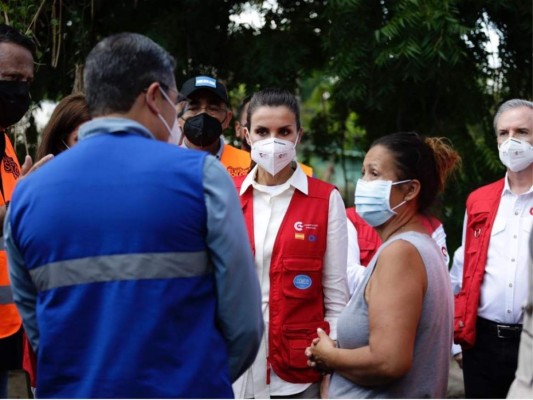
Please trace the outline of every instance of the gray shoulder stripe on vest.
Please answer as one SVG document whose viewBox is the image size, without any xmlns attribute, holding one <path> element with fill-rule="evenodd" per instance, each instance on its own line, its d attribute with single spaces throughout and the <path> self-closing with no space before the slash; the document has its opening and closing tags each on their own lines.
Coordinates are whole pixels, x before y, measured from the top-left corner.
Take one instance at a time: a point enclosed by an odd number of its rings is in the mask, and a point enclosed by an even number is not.
<svg viewBox="0 0 533 400">
<path fill-rule="evenodd" d="M 13 300 L 12 291 L 11 287 L 8 285 L 1 285 L 0 288 L 0 305 L 4 305 L 13 304 Z"/>
<path fill-rule="evenodd" d="M 47 264 L 29 271 L 32 279 L 38 290 L 43 291 L 65 286 L 101 282 L 124 280 L 157 279 L 186 278 L 212 274 L 213 268 L 206 252 L 198 252 L 153 253 L 127 254 L 102 256 L 68 260 Z"/>
</svg>

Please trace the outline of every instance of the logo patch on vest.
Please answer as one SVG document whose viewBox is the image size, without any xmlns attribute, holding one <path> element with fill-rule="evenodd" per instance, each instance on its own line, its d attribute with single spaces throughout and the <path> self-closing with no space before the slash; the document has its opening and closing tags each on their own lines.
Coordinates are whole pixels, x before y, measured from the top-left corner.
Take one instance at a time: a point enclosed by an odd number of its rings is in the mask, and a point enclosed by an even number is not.
<svg viewBox="0 0 533 400">
<path fill-rule="evenodd" d="M 295 239 L 300 240 L 305 240 L 305 234 L 301 233 L 295 233 Z"/>
<path fill-rule="evenodd" d="M 293 279 L 293 283 L 296 288 L 301 290 L 305 290 L 311 287 L 312 283 L 312 279 L 309 276 L 305 275 L 298 275 Z"/>
<path fill-rule="evenodd" d="M 243 168 L 239 167 L 233 167 L 229 166 L 226 168 L 231 177 L 237 177 L 244 176 L 248 174 L 248 169 Z"/>
<path fill-rule="evenodd" d="M 308 240 L 311 242 L 315 242 L 317 239 L 316 235 L 311 234 L 308 236 Z"/>
<path fill-rule="evenodd" d="M 20 171 L 17 165 L 10 156 L 6 155 L 4 155 L 3 160 L 3 165 L 5 172 L 10 173 L 14 176 L 15 180 L 16 179 L 20 176 Z"/>
<path fill-rule="evenodd" d="M 302 221 L 298 221 L 294 223 L 294 228 L 295 230 L 300 232 L 304 230 L 304 229 L 309 230 L 314 230 L 318 229 L 318 224 L 311 224 L 303 223 Z"/>
</svg>

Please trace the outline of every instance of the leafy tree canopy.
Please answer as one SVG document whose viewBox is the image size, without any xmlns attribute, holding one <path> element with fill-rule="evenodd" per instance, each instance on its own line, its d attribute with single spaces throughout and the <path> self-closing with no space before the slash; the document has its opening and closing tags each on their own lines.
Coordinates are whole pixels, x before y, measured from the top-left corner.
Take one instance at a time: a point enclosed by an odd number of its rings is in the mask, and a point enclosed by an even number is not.
<svg viewBox="0 0 533 400">
<path fill-rule="evenodd" d="M 532 80 L 532 3 L 523 1 L 477 0 L 274 0 L 267 1 L 209 0 L 115 0 L 9 0 L 0 3 L 0 20 L 31 34 L 39 46 L 37 75 L 32 90 L 33 99 L 59 99 L 81 85 L 82 67 L 86 55 L 98 40 L 112 33 L 130 31 L 145 34 L 164 46 L 177 60 L 176 78 L 178 85 L 195 74 L 211 74 L 226 83 L 235 106 L 246 95 L 261 87 L 280 86 L 294 91 L 301 99 L 305 134 L 301 152 L 305 162 L 312 156 L 335 161 L 345 166 L 349 154 L 362 154 L 374 139 L 387 133 L 413 130 L 425 135 L 449 137 L 463 157 L 464 168 L 457 180 L 449 186 L 436 213 L 444 220 L 452 250 L 459 243 L 466 196 L 472 189 L 502 176 L 504 170 L 498 159 L 491 118 L 501 102 L 510 98 L 532 98 Z M 235 16 L 253 8 L 263 23 L 256 25 L 235 22 Z M 487 46 L 490 36 L 495 34 L 500 38 L 496 57 Z M 31 150 L 37 140 L 37 131 L 28 129 L 27 139 Z M 347 190 L 345 197 L 348 205 L 352 201 Z"/>
</svg>

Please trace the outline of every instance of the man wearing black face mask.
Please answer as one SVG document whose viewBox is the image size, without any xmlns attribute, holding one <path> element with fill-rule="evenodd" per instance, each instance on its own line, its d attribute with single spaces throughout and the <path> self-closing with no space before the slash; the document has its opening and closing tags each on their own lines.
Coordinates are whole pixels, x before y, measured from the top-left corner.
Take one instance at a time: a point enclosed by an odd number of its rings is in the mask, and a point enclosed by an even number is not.
<svg viewBox="0 0 533 400">
<path fill-rule="evenodd" d="M 229 174 L 233 177 L 246 175 L 250 169 L 251 159 L 249 153 L 225 143 L 221 135 L 224 130 L 228 128 L 232 115 L 229 105 L 228 95 L 225 86 L 217 80 L 208 76 L 198 76 L 185 81 L 179 93 L 188 98 L 180 114 L 179 122 L 184 134 L 184 146 L 193 149 L 206 151 L 217 157 L 226 168 Z"/>
<path fill-rule="evenodd" d="M 31 159 L 28 155 L 21 169 L 16 154 L 5 130 L 20 120 L 28 110 L 30 103 L 29 86 L 34 76 L 33 59 L 35 45 L 31 40 L 10 26 L 0 24 L 0 158 L 0 232 L 3 236 L 3 224 L 6 212 L 16 181 L 51 158 L 46 156 L 42 163 L 37 163 L 33 168 Z M 7 375 L 9 369 L 19 369 L 22 361 L 22 336 L 21 319 L 14 304 L 9 280 L 3 238 L 0 238 L 0 398 L 7 398 Z"/>
</svg>

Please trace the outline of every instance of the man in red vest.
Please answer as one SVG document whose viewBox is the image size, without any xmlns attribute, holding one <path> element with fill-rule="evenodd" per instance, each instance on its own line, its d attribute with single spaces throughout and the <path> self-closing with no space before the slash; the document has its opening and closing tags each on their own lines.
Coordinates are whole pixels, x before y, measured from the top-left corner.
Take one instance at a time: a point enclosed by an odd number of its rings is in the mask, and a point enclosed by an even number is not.
<svg viewBox="0 0 533 400">
<path fill-rule="evenodd" d="M 526 300 L 529 253 L 529 237 L 533 224 L 533 102 L 514 98 L 502 104 L 495 115 L 494 122 L 500 159 L 507 169 L 505 178 L 475 190 L 467 199 L 463 236 L 464 261 L 461 288 L 455 299 L 455 342 L 462 346 L 465 393 L 467 398 L 505 398 L 514 377 L 517 366 L 518 352 L 524 311 L 522 307 Z M 462 259 L 459 255 L 453 259 L 455 263 Z M 454 269 L 461 269 L 461 265 L 454 265 Z"/>
</svg>

